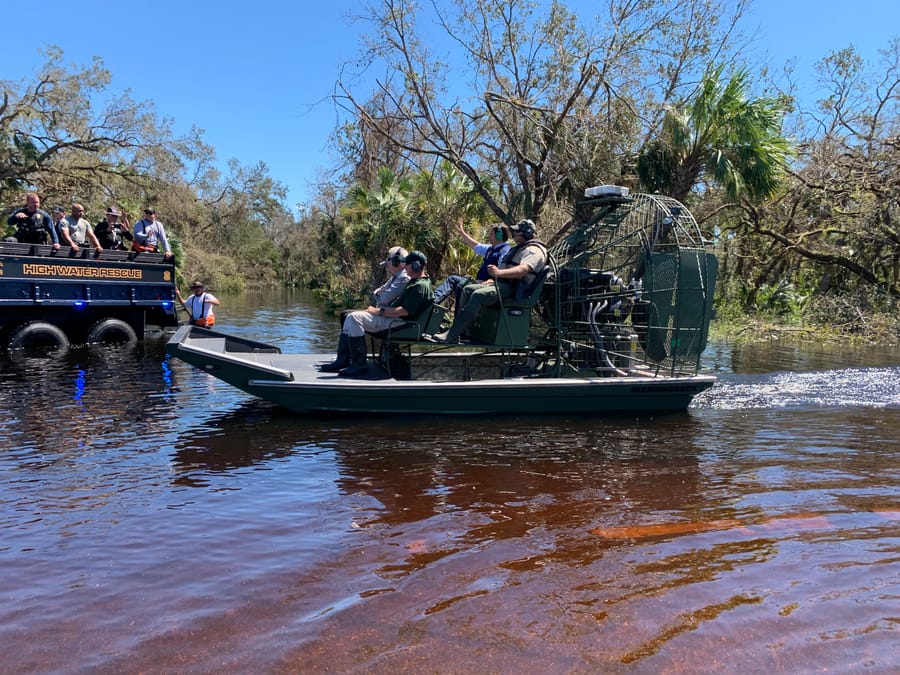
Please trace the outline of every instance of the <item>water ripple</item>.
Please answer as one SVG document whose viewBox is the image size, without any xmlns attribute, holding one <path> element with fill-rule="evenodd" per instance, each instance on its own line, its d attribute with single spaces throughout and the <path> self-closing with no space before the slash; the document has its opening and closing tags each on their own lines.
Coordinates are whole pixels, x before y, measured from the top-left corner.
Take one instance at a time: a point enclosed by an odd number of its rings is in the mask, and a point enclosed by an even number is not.
<svg viewBox="0 0 900 675">
<path fill-rule="evenodd" d="M 890 368 L 854 368 L 817 372 L 780 372 L 762 376 L 734 375 L 722 375 L 714 387 L 696 398 L 691 406 L 696 409 L 732 409 L 807 407 L 878 407 L 883 408 L 900 406 L 900 367 Z"/>
</svg>

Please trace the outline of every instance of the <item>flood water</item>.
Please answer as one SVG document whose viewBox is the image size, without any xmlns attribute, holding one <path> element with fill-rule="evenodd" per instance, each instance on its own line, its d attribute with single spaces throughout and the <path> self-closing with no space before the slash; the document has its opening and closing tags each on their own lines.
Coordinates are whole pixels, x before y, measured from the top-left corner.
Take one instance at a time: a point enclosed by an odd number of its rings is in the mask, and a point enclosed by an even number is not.
<svg viewBox="0 0 900 675">
<path fill-rule="evenodd" d="M 721 379 L 684 414 L 636 418 L 543 417 L 375 419 L 303 418 L 254 399 L 165 355 L 162 342 L 74 353 L 59 361 L 0 358 L 0 673 L 265 672 L 617 673 L 897 672 L 900 657 L 900 351 L 770 343 L 741 348 L 716 343 L 706 352 L 706 367 Z M 338 327 L 298 293 L 224 298 L 217 328 L 279 344 L 287 351 L 332 349 Z"/>
</svg>

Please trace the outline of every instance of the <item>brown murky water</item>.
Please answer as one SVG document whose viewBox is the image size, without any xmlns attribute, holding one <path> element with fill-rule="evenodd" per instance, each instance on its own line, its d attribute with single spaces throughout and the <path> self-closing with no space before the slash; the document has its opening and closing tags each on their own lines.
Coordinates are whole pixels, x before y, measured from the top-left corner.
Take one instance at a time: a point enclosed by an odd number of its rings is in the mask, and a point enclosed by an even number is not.
<svg viewBox="0 0 900 675">
<path fill-rule="evenodd" d="M 136 349 L 81 352 L 53 365 L 41 360 L 0 360 L 0 672 L 542 672 L 891 672 L 900 668 L 897 638 L 900 625 L 900 351 L 854 351 L 805 345 L 771 345 L 742 349 L 716 344 L 706 359 L 721 381 L 685 414 L 639 419 L 550 418 L 363 420 L 297 418 L 162 356 L 161 344 Z M 335 324 L 289 295 L 272 301 L 238 297 L 223 304 L 220 328 L 284 344 L 288 349 L 328 348 Z"/>
</svg>

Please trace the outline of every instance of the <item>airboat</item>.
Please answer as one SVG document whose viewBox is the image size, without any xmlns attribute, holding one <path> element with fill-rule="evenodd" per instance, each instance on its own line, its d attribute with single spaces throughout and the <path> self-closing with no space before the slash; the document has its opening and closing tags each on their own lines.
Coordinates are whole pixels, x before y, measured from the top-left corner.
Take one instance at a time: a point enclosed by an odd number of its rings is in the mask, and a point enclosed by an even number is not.
<svg viewBox="0 0 900 675">
<path fill-rule="evenodd" d="M 691 212 L 677 200 L 659 195 L 631 194 L 626 187 L 604 185 L 587 189 L 570 224 L 548 248 L 550 262 L 525 296 L 483 310 L 462 345 L 430 342 L 429 337 L 447 325 L 449 308 L 436 303 L 411 320 L 372 337 L 368 378 L 350 379 L 319 371 L 317 365 L 331 360 L 332 354 L 286 354 L 273 345 L 194 326 L 182 326 L 167 343 L 168 353 L 247 393 L 299 413 L 380 414 L 640 414 L 686 410 L 693 397 L 714 385 L 715 377 L 700 372 L 700 357 L 706 346 L 718 263 Z"/>
</svg>

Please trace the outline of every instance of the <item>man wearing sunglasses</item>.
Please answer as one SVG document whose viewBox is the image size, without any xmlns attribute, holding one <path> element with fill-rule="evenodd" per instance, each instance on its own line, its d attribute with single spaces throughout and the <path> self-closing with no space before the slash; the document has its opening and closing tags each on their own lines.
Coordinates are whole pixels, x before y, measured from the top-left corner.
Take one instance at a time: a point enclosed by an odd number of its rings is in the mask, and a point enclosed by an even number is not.
<svg viewBox="0 0 900 675">
<path fill-rule="evenodd" d="M 387 306 L 370 306 L 365 309 L 352 312 L 345 319 L 339 339 L 337 356 L 333 362 L 319 366 L 321 372 L 336 372 L 343 377 L 358 377 L 364 375 L 368 370 L 366 343 L 365 333 L 375 333 L 389 328 L 393 325 L 402 325 L 407 317 L 414 317 L 432 303 L 433 295 L 430 281 L 426 273 L 427 257 L 420 251 L 412 251 L 397 261 L 403 265 L 409 280 L 404 286 L 401 294 Z"/>
<path fill-rule="evenodd" d="M 149 208 L 144 210 L 144 217 L 135 224 L 133 232 L 134 240 L 132 246 L 134 251 L 141 251 L 164 252 L 166 259 L 174 257 L 166 236 L 164 224 L 157 220 L 155 209 Z"/>
<path fill-rule="evenodd" d="M 60 241 L 70 246 L 75 253 L 80 252 L 80 247 L 91 245 L 98 251 L 102 251 L 103 249 L 94 233 L 92 226 L 84 217 L 85 207 L 79 203 L 72 204 L 70 215 L 58 222 Z"/>
</svg>

